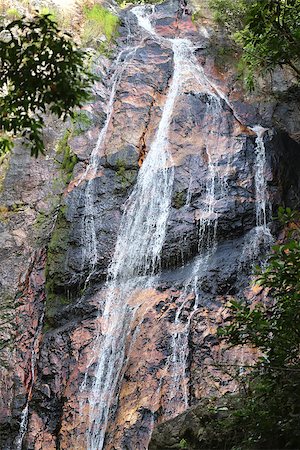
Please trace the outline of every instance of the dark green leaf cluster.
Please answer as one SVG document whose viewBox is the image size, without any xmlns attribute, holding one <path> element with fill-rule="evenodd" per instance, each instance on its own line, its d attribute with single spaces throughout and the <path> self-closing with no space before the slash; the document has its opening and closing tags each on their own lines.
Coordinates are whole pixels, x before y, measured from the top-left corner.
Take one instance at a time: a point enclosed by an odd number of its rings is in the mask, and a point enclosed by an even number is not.
<svg viewBox="0 0 300 450">
<path fill-rule="evenodd" d="M 243 440 L 248 443 L 240 448 L 299 448 L 300 444 L 300 291 L 300 237 L 299 214 L 287 209 L 279 208 L 278 218 L 286 223 L 286 238 L 284 242 L 273 247 L 273 251 L 268 260 L 266 268 L 258 274 L 258 283 L 267 290 L 269 299 L 250 306 L 242 302 L 233 301 L 231 305 L 231 323 L 220 330 L 220 335 L 231 345 L 249 345 L 259 349 L 261 356 L 249 381 L 249 391 L 244 401 L 243 407 L 234 412 L 235 417 L 230 426 L 237 426 L 243 429 Z"/>
<path fill-rule="evenodd" d="M 243 55 L 241 60 L 240 67 L 244 74 L 244 78 L 249 89 L 253 89 L 254 85 L 254 75 L 255 71 L 263 72 L 266 71 L 271 71 L 277 66 L 288 66 L 293 69 L 295 75 L 299 80 L 300 76 L 299 62 L 300 54 L 300 0 L 239 0 L 236 2 L 232 0 L 210 0 L 210 5 L 214 12 L 214 16 L 217 21 L 228 29 L 231 33 L 235 42 L 243 48 Z"/>
<path fill-rule="evenodd" d="M 298 213 L 293 212 L 289 209 L 285 210 L 281 208 L 278 215 L 280 220 L 290 220 L 286 232 L 286 239 L 284 243 L 273 246 L 273 251 L 264 270 L 258 273 L 258 284 L 267 289 L 270 299 L 266 302 L 258 302 L 254 307 L 234 300 L 231 304 L 231 308 L 234 319 L 232 323 L 222 330 L 222 335 L 228 339 L 232 345 L 249 344 L 260 349 L 264 355 L 264 359 L 270 366 L 281 367 L 300 361 L 300 272 L 300 229 L 298 225 Z"/>
<path fill-rule="evenodd" d="M 76 47 L 68 34 L 63 34 L 49 15 L 41 16 L 37 15 L 32 19 L 19 19 L 0 27 L 0 132 L 13 136 L 21 135 L 26 139 L 32 154 L 36 156 L 40 153 L 44 153 L 44 146 L 42 138 L 42 130 L 44 123 L 43 115 L 49 112 L 64 120 L 69 115 L 73 115 L 74 108 L 82 106 L 90 97 L 90 88 L 92 83 L 96 78 L 86 67 L 85 61 L 86 57 L 85 53 Z M 9 137 L 0 139 L 0 154 L 9 148 Z"/>
</svg>

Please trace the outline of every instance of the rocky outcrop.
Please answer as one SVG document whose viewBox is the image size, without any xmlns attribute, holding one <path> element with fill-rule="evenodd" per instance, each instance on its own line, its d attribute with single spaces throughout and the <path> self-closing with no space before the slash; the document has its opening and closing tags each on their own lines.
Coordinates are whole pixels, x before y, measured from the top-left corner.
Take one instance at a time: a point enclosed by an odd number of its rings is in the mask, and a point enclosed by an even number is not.
<svg viewBox="0 0 300 450">
<path fill-rule="evenodd" d="M 37 161 L 33 160 L 17 145 L 4 178 L 2 237 L 8 257 L 3 254 L 3 306 L 6 320 L 0 331 L 5 342 L 2 388 L 4 393 L 2 445 L 4 449 L 16 448 L 22 413 L 28 402 L 28 422 L 23 438 L 23 449 L 87 448 L 86 434 L 89 420 L 88 400 L 96 371 L 97 361 L 95 338 L 106 326 L 101 312 L 106 299 L 106 280 L 116 241 L 123 211 L 159 125 L 173 73 L 173 53 L 169 43 L 142 32 L 129 9 L 121 13 L 122 23 L 115 61 L 99 60 L 104 79 L 95 89 L 95 101 L 84 108 L 90 119 L 89 129 L 68 140 L 78 159 L 73 178 L 66 188 L 52 148 L 64 132 L 60 129 L 48 130 L 50 157 Z M 259 123 L 271 129 L 264 135 L 267 158 L 265 170 L 270 205 L 299 205 L 299 147 L 294 139 L 300 129 L 298 122 L 284 126 L 286 118 L 282 116 L 282 130 L 275 129 L 272 117 L 281 116 L 280 107 L 254 98 L 247 99 L 235 80 L 233 70 L 221 73 L 214 63 L 209 37 L 214 30 L 197 28 L 186 9 L 176 1 L 156 6 L 152 13 L 152 22 L 160 37 L 190 39 L 195 47 L 197 76 L 187 72 L 176 100 L 168 135 L 174 178 L 172 199 L 159 271 L 154 284 L 133 292 L 126 301 L 135 312 L 128 334 L 125 363 L 121 372 L 107 428 L 105 449 L 147 449 L 153 426 L 181 413 L 204 397 L 217 396 L 236 390 L 235 378 L 222 370 L 222 364 L 233 365 L 253 361 L 255 354 L 250 349 L 228 350 L 216 339 L 216 330 L 227 318 L 226 302 L 233 296 L 247 296 L 249 300 L 262 294 L 259 289 L 249 290 L 249 280 L 253 260 L 263 249 L 263 240 L 256 239 L 256 198 L 255 185 L 256 135 L 250 128 Z M 106 130 L 100 146 L 97 142 L 101 128 Z M 211 236 L 211 240 L 200 240 L 204 233 Z M 207 78 L 215 97 L 208 93 Z M 12 207 L 18 198 L 23 206 Z M 87 163 L 93 149 L 93 158 Z M 208 246 L 214 249 L 207 254 Z"/>
</svg>

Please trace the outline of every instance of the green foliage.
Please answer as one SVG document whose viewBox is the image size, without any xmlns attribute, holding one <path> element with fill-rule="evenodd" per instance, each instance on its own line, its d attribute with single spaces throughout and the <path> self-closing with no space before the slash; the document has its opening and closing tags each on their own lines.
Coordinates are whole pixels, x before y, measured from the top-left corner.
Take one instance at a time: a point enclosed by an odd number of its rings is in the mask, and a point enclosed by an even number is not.
<svg viewBox="0 0 300 450">
<path fill-rule="evenodd" d="M 209 0 L 209 6 L 213 12 L 213 18 L 218 24 L 223 26 L 227 28 L 231 33 L 237 31 L 235 30 L 242 29 L 245 25 L 245 18 L 248 6 L 250 2 L 246 0 Z"/>
<path fill-rule="evenodd" d="M 7 17 L 11 20 L 19 19 L 21 16 L 20 12 L 15 8 L 9 8 L 5 13 L 6 17 Z"/>
<path fill-rule="evenodd" d="M 85 19 L 84 28 L 82 36 L 82 40 L 86 45 L 89 44 L 100 36 L 104 34 L 106 40 L 106 44 L 105 48 L 107 49 L 107 45 L 109 45 L 117 35 L 117 30 L 119 25 L 119 21 L 118 17 L 111 13 L 109 10 L 98 4 L 95 4 L 92 8 L 84 7 L 84 11 L 83 9 Z M 102 47 L 104 46 L 104 43 L 101 43 Z"/>
<path fill-rule="evenodd" d="M 214 17 L 217 22 L 229 30 L 235 42 L 243 49 L 243 53 L 240 65 L 240 70 L 246 84 L 250 90 L 254 88 L 254 76 L 255 72 L 265 73 L 267 71 L 271 71 L 276 67 L 285 65 L 292 68 L 297 78 L 300 79 L 300 70 L 298 67 L 300 55 L 300 30 L 299 26 L 300 18 L 300 0 L 240 0 L 236 1 L 232 0 L 210 0 L 210 6 L 214 13 Z"/>
<path fill-rule="evenodd" d="M 53 318 L 58 308 L 62 305 L 68 304 L 70 300 L 68 297 L 68 293 L 65 287 L 65 256 L 68 248 L 69 224 L 65 216 L 65 206 L 60 206 L 57 212 L 55 227 L 48 245 L 47 254 L 46 277 L 46 282 L 45 286 L 46 290 L 46 323 L 48 327 L 53 326 Z"/>
<path fill-rule="evenodd" d="M 182 449 L 187 449 L 188 447 L 188 443 L 185 439 L 181 439 L 180 443 L 179 444 L 179 448 Z"/>
<path fill-rule="evenodd" d="M 296 222 L 289 222 L 287 236 L 285 243 L 273 246 L 273 253 L 269 256 L 266 268 L 258 274 L 258 282 L 262 287 L 267 288 L 270 296 L 274 299 L 267 302 L 260 302 L 253 307 L 236 301 L 232 301 L 231 310 L 234 318 L 233 322 L 222 331 L 223 335 L 228 338 L 232 345 L 249 344 L 262 350 L 264 363 L 276 367 L 283 367 L 297 361 L 298 363 L 300 344 L 300 229 Z M 288 220 L 297 218 L 297 213 L 293 213 L 290 209 L 279 209 L 279 216 L 280 220 Z"/>
<path fill-rule="evenodd" d="M 172 204 L 174 208 L 179 209 L 185 205 L 186 201 L 186 196 L 185 192 L 181 191 L 182 192 L 176 192 L 173 197 Z"/>
<path fill-rule="evenodd" d="M 92 126 L 93 122 L 92 120 L 86 111 L 78 111 L 80 112 L 75 112 L 72 121 L 73 128 L 72 133 L 73 135 L 77 136 L 85 132 Z"/>
<path fill-rule="evenodd" d="M 266 268 L 258 273 L 258 283 L 267 290 L 270 297 L 267 301 L 260 301 L 250 306 L 244 303 L 236 301 L 231 302 L 231 323 L 220 330 L 220 335 L 231 345 L 250 345 L 260 350 L 261 356 L 249 381 L 249 389 L 248 394 L 243 400 L 243 405 L 235 411 L 230 423 L 230 429 L 237 427 L 243 430 L 241 448 L 300 448 L 300 383 L 299 379 L 300 367 L 300 239 L 299 214 L 288 209 L 280 208 L 278 212 L 279 220 L 286 222 L 286 241 L 273 247 L 273 251 L 268 260 Z"/>
<path fill-rule="evenodd" d="M 58 11 L 53 9 L 49 9 L 48 7 L 43 7 L 39 10 L 39 14 L 44 16 L 48 16 L 51 20 L 57 23 L 58 21 Z"/>
<path fill-rule="evenodd" d="M 72 176 L 74 167 L 78 161 L 77 157 L 72 150 L 69 144 L 69 138 L 71 134 L 71 130 L 67 129 L 62 137 L 58 142 L 56 148 L 56 153 L 62 157 L 58 162 L 62 171 L 65 173 L 66 177 L 65 182 L 68 183 Z"/>
<path fill-rule="evenodd" d="M 74 108 L 81 106 L 90 98 L 89 88 L 96 77 L 86 69 L 86 54 L 78 49 L 67 34 L 63 34 L 49 15 L 41 16 L 37 15 L 30 19 L 23 18 L 0 26 L 1 45 L 0 50 L 0 132 L 7 135 L 0 137 L 0 154 L 8 151 L 11 146 L 11 136 L 20 135 L 24 137 L 34 156 L 45 152 L 42 136 L 42 130 L 44 123 L 43 114 L 50 112 L 64 120 L 69 115 L 73 115 Z"/>
<path fill-rule="evenodd" d="M 199 9 L 194 12 L 193 13 L 191 17 L 193 23 L 197 23 L 199 20 L 203 18 L 203 14 L 201 9 Z"/>
</svg>

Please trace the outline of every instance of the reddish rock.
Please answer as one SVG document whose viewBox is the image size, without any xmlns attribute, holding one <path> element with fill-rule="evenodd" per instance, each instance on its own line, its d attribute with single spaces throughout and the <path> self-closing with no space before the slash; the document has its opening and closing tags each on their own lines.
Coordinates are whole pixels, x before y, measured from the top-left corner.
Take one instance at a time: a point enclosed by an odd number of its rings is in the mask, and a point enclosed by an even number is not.
<svg viewBox="0 0 300 450">
<path fill-rule="evenodd" d="M 245 297 L 254 302 L 264 294 L 258 287 L 248 290 L 252 259 L 242 260 L 245 236 L 256 226 L 254 177 L 255 173 L 255 135 L 248 128 L 263 120 L 254 98 L 246 101 L 239 86 L 233 83 L 233 72 L 218 69 L 207 49 L 207 36 L 195 27 L 186 11 L 173 3 L 156 6 L 156 29 L 162 36 L 188 38 L 196 44 L 199 66 L 212 83 L 211 90 L 229 95 L 229 102 L 221 98 L 219 108 L 207 92 L 207 88 L 192 76 L 187 76 L 177 97 L 169 129 L 168 141 L 174 169 L 173 197 L 162 255 L 160 276 L 153 288 L 143 289 L 131 297 L 128 304 L 138 307 L 128 335 L 126 359 L 107 430 L 105 449 L 138 450 L 147 449 L 153 426 L 175 416 L 204 397 L 219 396 L 236 390 L 236 366 L 251 364 L 256 356 L 252 349 L 226 349 L 216 337 L 216 330 L 228 318 L 226 303 L 233 297 Z M 104 283 L 113 253 L 124 205 L 134 185 L 138 171 L 148 153 L 159 123 L 173 72 L 173 54 L 167 43 L 155 42 L 149 34 L 142 39 L 129 12 L 124 12 L 133 27 L 133 40 L 138 46 L 129 59 L 119 62 L 124 70 L 117 86 L 112 115 L 104 142 L 98 153 L 98 167 L 88 170 L 88 160 L 106 116 L 111 76 L 115 67 L 106 60 L 102 64 L 105 76 L 94 102 L 85 109 L 92 115 L 93 124 L 87 132 L 72 139 L 71 146 L 81 161 L 76 167 L 73 180 L 64 190 L 66 232 L 63 236 L 64 253 L 59 254 L 62 279 L 53 278 L 58 306 L 42 335 L 38 332 L 45 299 L 45 253 L 32 251 L 45 245 L 45 241 L 34 246 L 30 240 L 38 211 L 52 212 L 46 201 L 49 180 L 58 175 L 52 161 L 28 163 L 23 178 L 15 159 L 10 169 L 6 191 L 13 185 L 23 202 L 34 202 L 35 208 L 26 214 L 25 226 L 17 216 L 13 227 L 5 222 L 10 213 L 5 209 L 1 250 L 10 255 L 3 270 L 6 287 L 20 278 L 18 302 L 14 310 L 18 330 L 9 324 L 1 333 L 5 341 L 15 337 L 15 352 L 5 351 L 6 362 L 11 357 L 9 368 L 2 368 L 2 397 L 1 420 L 8 430 L 2 433 L 3 449 L 12 449 L 22 411 L 29 396 L 29 424 L 24 440 L 24 449 L 87 449 L 86 436 L 89 418 L 88 400 L 99 349 L 95 344 L 99 332 L 105 333 L 106 324 L 99 314 L 108 288 Z M 295 199 L 299 178 L 297 157 L 293 168 L 286 161 L 297 152 L 292 142 L 270 134 L 265 137 L 268 158 L 266 175 L 271 203 L 276 205 L 284 199 Z M 199 247 L 199 228 L 204 219 L 218 220 L 216 235 L 218 246 L 207 262 L 200 267 L 198 280 L 191 281 Z M 90 261 L 83 261 L 88 238 L 83 234 L 84 226 L 92 218 L 95 233 L 98 259 L 91 273 Z M 212 164 L 214 168 L 215 195 L 213 212 L 208 207 L 207 187 L 212 180 Z M 86 192 L 92 196 L 92 207 L 86 208 Z M 36 361 L 32 379 L 32 348 Z M 127 40 L 122 27 L 120 46 Z M 84 282 L 90 273 L 88 287 Z M 214 233 L 208 226 L 205 233 Z M 176 323 L 176 313 L 182 311 Z M 294 123 L 293 135 L 298 133 Z M 83 388 L 87 369 L 89 374 Z M 6 197 L 8 206 L 13 201 Z M 10 292 L 14 299 L 15 289 Z"/>
</svg>

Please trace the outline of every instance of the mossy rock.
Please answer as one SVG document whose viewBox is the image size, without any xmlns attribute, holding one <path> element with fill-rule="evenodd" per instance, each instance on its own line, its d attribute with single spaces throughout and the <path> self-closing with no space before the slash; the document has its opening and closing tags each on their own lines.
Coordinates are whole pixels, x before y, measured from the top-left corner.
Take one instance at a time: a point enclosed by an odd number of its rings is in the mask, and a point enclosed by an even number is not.
<svg viewBox="0 0 300 450">
<path fill-rule="evenodd" d="M 58 310 L 72 302 L 70 293 L 67 287 L 67 280 L 68 276 L 65 266 L 69 242 L 70 225 L 65 216 L 65 207 L 61 207 L 58 214 L 55 227 L 48 245 L 46 271 L 46 303 L 45 320 L 47 325 L 52 324 L 53 326 L 53 319 Z"/>
<path fill-rule="evenodd" d="M 184 191 L 179 191 L 181 192 L 176 192 L 173 196 L 172 201 L 172 205 L 175 209 L 179 209 L 183 207 L 186 203 L 187 197 L 187 193 Z"/>
</svg>

